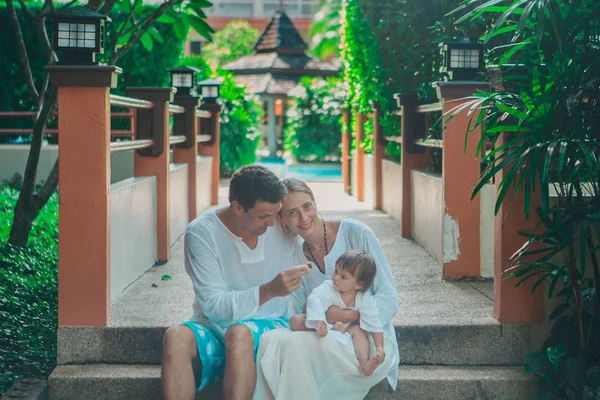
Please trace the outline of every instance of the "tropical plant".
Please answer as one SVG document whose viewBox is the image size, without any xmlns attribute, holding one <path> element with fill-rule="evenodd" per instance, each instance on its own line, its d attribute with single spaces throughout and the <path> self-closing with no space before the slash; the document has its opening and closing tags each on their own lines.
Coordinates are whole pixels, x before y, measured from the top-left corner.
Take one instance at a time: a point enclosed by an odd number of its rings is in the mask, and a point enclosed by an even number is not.
<svg viewBox="0 0 600 400">
<path fill-rule="evenodd" d="M 7 0 L 6 4 L 10 17 L 13 39 L 16 43 L 20 61 L 20 69 L 25 86 L 31 98 L 27 103 L 35 106 L 36 115 L 33 127 L 31 147 L 23 179 L 23 186 L 16 204 L 9 242 L 20 247 L 26 246 L 34 219 L 58 187 L 58 160 L 41 189 L 36 191 L 35 186 L 43 136 L 49 120 L 56 108 L 57 91 L 49 83 L 49 74 L 35 75 L 32 69 L 37 66 L 30 57 L 33 53 L 27 47 L 17 11 L 18 7 L 27 17 L 31 28 L 36 32 L 45 64 L 54 64 L 58 59 L 51 46 L 47 29 L 47 18 L 57 10 L 57 3 L 51 0 L 44 0 L 40 8 L 34 8 L 20 0 L 17 6 L 13 0 Z M 113 65 L 140 41 L 146 49 L 151 49 L 154 42 L 161 43 L 162 37 L 154 27 L 157 21 L 173 24 L 179 36 L 185 36 L 189 25 L 205 37 L 210 38 L 211 28 L 206 24 L 203 9 L 212 5 L 208 0 L 168 0 L 157 6 L 149 6 L 138 0 L 89 0 L 86 7 L 112 17 L 117 20 L 120 15 L 126 16 L 109 37 L 107 53 L 103 60 Z M 62 9 L 75 5 L 74 1 L 58 7 Z"/>
<path fill-rule="evenodd" d="M 484 32 L 489 24 L 489 19 L 479 18 L 473 26 L 454 26 L 455 16 L 445 15 L 460 4 L 462 0 L 344 0 L 342 14 L 342 58 L 350 105 L 356 105 L 359 112 L 366 114 L 371 112 L 371 102 L 379 102 L 382 113 L 381 123 L 386 136 L 396 136 L 400 131 L 399 118 L 392 113 L 398 109 L 393 94 L 417 94 L 420 100 L 424 102 L 435 101 L 436 95 L 431 83 L 444 78 L 445 74 L 441 69 L 443 58 L 439 47 L 443 42 L 464 36 L 477 37 Z M 400 146 L 395 143 L 388 143 L 386 150 L 392 157 L 400 158 Z M 371 132 L 365 131 L 365 140 L 361 145 L 368 150 L 372 148 Z"/>
<path fill-rule="evenodd" d="M 208 63 L 213 70 L 222 67 L 227 63 L 238 59 L 244 56 L 252 54 L 254 46 L 260 36 L 260 32 L 246 21 L 236 20 L 228 23 L 225 27 L 214 34 L 212 40 L 202 50 L 202 56 Z"/>
<path fill-rule="evenodd" d="M 219 102 L 222 106 L 221 115 L 220 145 L 221 151 L 220 169 L 222 177 L 229 177 L 241 166 L 252 164 L 256 161 L 256 152 L 260 142 L 263 112 L 261 105 L 257 97 L 248 91 L 246 87 L 238 83 L 231 72 L 218 69 L 213 71 L 203 57 L 197 56 L 190 56 L 183 60 L 184 64 L 197 68 L 200 72 L 202 79 L 217 79 L 221 82 Z"/>
<path fill-rule="evenodd" d="M 505 279 L 517 279 L 516 286 L 533 279 L 533 290 L 547 289 L 548 297 L 559 303 L 548 317 L 553 324 L 550 335 L 540 350 L 532 353 L 525 362 L 525 371 L 532 371 L 541 377 L 543 385 L 539 399 L 600 399 L 600 266 L 598 260 L 600 229 L 600 95 L 598 76 L 600 72 L 600 39 L 598 28 L 600 17 L 600 3 L 593 0 L 532 0 L 494 1 L 466 1 L 460 10 L 468 10 L 461 20 L 472 20 L 484 15 L 493 15 L 494 25 L 483 38 L 487 41 L 499 37 L 507 44 L 493 48 L 488 56 L 502 74 L 502 86 L 491 92 L 477 94 L 460 109 L 479 112 L 470 129 L 481 127 L 483 133 L 478 145 L 478 154 L 488 163 L 473 194 L 499 172 L 503 171 L 498 187 L 496 212 L 503 203 L 511 200 L 507 194 L 523 192 L 525 214 L 529 217 L 535 205 L 533 216 L 540 219 L 535 231 L 524 233 L 523 247 L 514 254 L 505 272 Z M 485 151 L 486 141 L 494 145 L 490 152 Z"/>
<path fill-rule="evenodd" d="M 318 10 L 313 19 L 313 23 L 310 29 L 310 37 L 309 48 L 311 53 L 322 59 L 336 58 L 339 56 L 341 47 L 341 22 L 342 0 L 323 0 L 319 6 Z"/>
<path fill-rule="evenodd" d="M 292 103 L 286 114 L 286 125 L 284 145 L 284 149 L 290 152 L 294 159 L 298 161 L 327 161 L 338 160 L 340 156 L 341 117 L 345 99 L 345 92 L 342 83 L 339 78 L 330 78 L 326 81 L 319 78 L 306 77 L 302 79 L 300 92 L 292 99 Z"/>
</svg>

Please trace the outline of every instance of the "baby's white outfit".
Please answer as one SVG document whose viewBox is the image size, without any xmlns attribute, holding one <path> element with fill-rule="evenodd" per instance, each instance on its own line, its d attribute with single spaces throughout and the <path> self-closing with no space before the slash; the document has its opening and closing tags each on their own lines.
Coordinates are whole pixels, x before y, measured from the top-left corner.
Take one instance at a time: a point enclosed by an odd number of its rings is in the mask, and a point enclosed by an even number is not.
<svg viewBox="0 0 600 400">
<path fill-rule="evenodd" d="M 365 332 L 383 332 L 383 327 L 380 320 L 378 307 L 374 297 L 370 290 L 363 292 L 361 291 L 357 293 L 354 307 L 347 307 L 341 298 L 339 292 L 335 290 L 332 280 L 326 280 L 311 292 L 307 299 L 306 318 L 306 327 L 316 329 L 320 320 L 326 322 L 326 313 L 329 307 L 334 305 L 344 309 L 358 310 L 360 315 L 359 325 Z M 354 348 L 351 337 L 349 333 L 330 330 L 334 326 L 328 323 L 329 334 L 344 345 L 350 352 L 354 354 Z M 346 323 L 347 328 L 351 323 Z"/>
</svg>

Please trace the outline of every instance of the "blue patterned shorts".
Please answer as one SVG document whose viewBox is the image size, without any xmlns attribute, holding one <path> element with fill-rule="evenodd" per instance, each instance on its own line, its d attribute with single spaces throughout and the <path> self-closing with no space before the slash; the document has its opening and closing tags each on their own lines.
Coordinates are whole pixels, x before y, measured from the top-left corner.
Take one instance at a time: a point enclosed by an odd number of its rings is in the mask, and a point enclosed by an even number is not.
<svg viewBox="0 0 600 400">
<path fill-rule="evenodd" d="M 186 321 L 181 324 L 186 326 L 192 330 L 195 336 L 199 356 L 202 366 L 202 374 L 199 382 L 196 382 L 197 386 L 196 390 L 199 391 L 221 380 L 224 376 L 225 362 L 225 347 L 222 335 L 203 325 L 194 321 Z M 272 319 L 251 319 L 238 322 L 231 325 L 244 325 L 248 327 L 253 337 L 254 343 L 254 358 L 256 359 L 257 352 L 261 335 L 268 331 L 280 328 L 289 328 L 289 319 L 284 317 Z"/>
</svg>

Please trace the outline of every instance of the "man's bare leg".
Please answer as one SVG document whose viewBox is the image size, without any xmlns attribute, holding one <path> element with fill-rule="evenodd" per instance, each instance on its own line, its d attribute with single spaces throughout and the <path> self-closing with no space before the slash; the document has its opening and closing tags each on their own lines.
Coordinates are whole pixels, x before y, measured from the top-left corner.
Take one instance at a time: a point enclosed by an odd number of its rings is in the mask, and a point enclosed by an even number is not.
<svg viewBox="0 0 600 400">
<path fill-rule="evenodd" d="M 161 380 L 162 384 L 163 400 L 193 400 L 195 396 L 195 391 L 196 387 L 194 374 L 201 375 L 201 364 L 199 359 L 195 337 L 191 329 L 182 325 L 170 327 L 165 334 L 163 342 L 163 351 L 161 371 Z"/>
<path fill-rule="evenodd" d="M 226 360 L 225 374 L 223 384 L 224 400 L 246 400 L 251 399 L 256 383 L 256 368 L 254 358 L 254 344 L 252 335 L 248 327 L 244 325 L 233 325 L 227 331 L 225 336 Z"/>
</svg>

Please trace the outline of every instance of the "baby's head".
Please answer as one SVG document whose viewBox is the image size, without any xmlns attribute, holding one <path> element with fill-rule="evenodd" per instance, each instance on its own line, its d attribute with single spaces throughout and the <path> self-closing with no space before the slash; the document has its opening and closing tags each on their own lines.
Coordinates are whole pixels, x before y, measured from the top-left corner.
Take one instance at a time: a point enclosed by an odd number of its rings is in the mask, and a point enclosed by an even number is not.
<svg viewBox="0 0 600 400">
<path fill-rule="evenodd" d="M 354 286 L 360 291 L 367 291 L 372 287 L 376 272 L 376 264 L 374 260 L 369 254 L 362 250 L 350 250 L 340 256 L 336 262 L 336 266 L 334 275 L 332 279 L 338 290 L 343 291 L 347 290 L 345 281 L 351 278 L 355 281 Z"/>
</svg>

